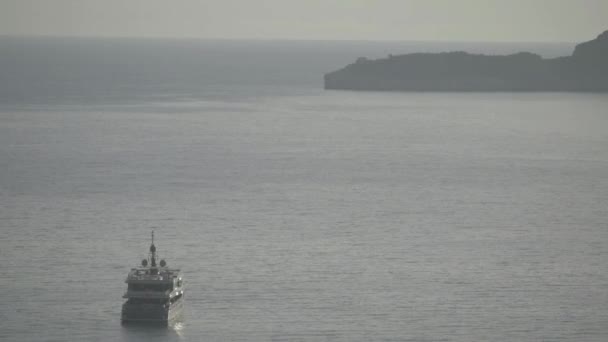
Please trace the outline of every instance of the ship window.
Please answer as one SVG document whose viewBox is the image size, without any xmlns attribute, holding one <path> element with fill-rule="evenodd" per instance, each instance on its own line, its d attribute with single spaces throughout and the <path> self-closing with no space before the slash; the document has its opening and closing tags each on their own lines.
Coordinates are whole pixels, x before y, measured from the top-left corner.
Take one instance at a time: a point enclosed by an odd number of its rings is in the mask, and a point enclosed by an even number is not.
<svg viewBox="0 0 608 342">
<path fill-rule="evenodd" d="M 128 290 L 131 291 L 158 291 L 162 292 L 173 289 L 172 288 L 172 284 L 129 284 L 128 286 Z"/>
</svg>

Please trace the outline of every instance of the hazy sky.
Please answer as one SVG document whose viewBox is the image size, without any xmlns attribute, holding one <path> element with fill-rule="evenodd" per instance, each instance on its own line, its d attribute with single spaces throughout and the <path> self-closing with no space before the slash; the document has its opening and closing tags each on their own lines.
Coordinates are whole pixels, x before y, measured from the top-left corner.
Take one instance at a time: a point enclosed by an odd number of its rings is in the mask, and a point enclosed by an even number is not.
<svg viewBox="0 0 608 342">
<path fill-rule="evenodd" d="M 224 38 L 291 39 L 406 40 L 511 41 L 577 41 L 590 39 L 608 28 L 608 0 L 305 0 L 0 0 L 0 34 L 17 35 L 55 35 Z"/>
</svg>

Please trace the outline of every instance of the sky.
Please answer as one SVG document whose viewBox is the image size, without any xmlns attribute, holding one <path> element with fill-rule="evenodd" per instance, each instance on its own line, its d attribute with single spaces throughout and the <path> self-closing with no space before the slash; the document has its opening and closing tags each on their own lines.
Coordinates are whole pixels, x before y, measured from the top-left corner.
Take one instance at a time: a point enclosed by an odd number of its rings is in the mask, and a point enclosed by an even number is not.
<svg viewBox="0 0 608 342">
<path fill-rule="evenodd" d="M 0 35 L 100 36 L 107 37 L 163 37 L 220 39 L 371 40 L 473 41 L 543 41 L 574 42 L 591 39 L 608 29 L 608 0 L 0 0 Z"/>
</svg>

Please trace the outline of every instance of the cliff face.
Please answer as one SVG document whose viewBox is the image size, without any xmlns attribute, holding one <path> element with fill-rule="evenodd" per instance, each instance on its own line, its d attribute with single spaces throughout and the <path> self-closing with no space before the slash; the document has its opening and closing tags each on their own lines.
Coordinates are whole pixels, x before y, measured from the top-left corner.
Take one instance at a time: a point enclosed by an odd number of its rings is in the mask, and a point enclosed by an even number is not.
<svg viewBox="0 0 608 342">
<path fill-rule="evenodd" d="M 463 52 L 455 52 L 434 54 L 418 53 L 390 57 L 385 59 L 371 60 L 360 58 L 354 63 L 342 69 L 325 74 L 325 89 L 374 90 L 419 91 L 608 91 L 608 30 L 594 40 L 577 45 L 572 56 L 549 59 L 544 59 L 537 55 L 525 52 L 506 56 L 491 56 L 470 54 Z"/>
<path fill-rule="evenodd" d="M 582 43 L 577 45 L 572 55 L 572 58 L 580 61 L 593 62 L 591 63 L 603 61 L 601 64 L 606 64 L 608 60 L 608 31 L 606 31 L 601 34 L 595 39 L 587 42 Z"/>
<path fill-rule="evenodd" d="M 603 91 L 608 91 L 608 31 L 605 31 L 594 40 L 582 43 L 576 46 L 574 51 L 570 59 L 571 65 L 571 75 L 577 80 L 579 85 L 586 87 L 592 90 Z"/>
</svg>

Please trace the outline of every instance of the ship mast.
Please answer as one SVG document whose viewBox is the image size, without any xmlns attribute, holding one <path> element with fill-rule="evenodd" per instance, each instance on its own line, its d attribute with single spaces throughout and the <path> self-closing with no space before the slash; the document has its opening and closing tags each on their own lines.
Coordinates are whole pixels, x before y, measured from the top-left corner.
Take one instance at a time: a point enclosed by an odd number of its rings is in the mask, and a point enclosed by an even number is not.
<svg viewBox="0 0 608 342">
<path fill-rule="evenodd" d="M 150 254 L 150 263 L 152 268 L 156 268 L 156 248 L 154 244 L 154 231 L 151 232 L 151 237 Z"/>
</svg>

